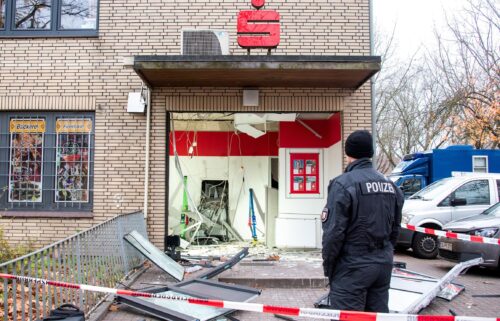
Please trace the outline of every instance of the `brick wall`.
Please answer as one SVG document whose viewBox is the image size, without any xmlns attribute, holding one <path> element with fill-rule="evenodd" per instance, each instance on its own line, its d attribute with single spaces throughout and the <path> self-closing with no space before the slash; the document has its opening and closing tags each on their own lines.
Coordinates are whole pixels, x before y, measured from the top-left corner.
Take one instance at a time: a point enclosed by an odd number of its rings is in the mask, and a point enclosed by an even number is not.
<svg viewBox="0 0 500 321">
<path fill-rule="evenodd" d="M 42 219 L 0 218 L 0 223 L 11 243 L 23 242 L 29 238 L 39 245 L 46 244 L 88 227 L 120 213 L 134 211 L 143 208 L 145 116 L 126 114 L 127 92 L 140 90 L 141 82 L 132 70 L 124 68 L 122 64 L 123 57 L 135 55 L 164 54 L 180 54 L 180 33 L 183 28 L 225 29 L 230 33 L 230 55 L 247 54 L 236 43 L 236 21 L 238 10 L 251 9 L 250 0 L 207 1 L 203 0 L 178 1 L 134 0 L 100 0 L 100 29 L 98 38 L 46 38 L 0 39 L 0 110 L 95 110 L 95 172 L 94 219 Z M 274 54 L 351 55 L 369 55 L 369 0 L 268 0 L 266 8 L 278 10 L 282 18 L 282 42 Z M 238 105 L 242 91 L 235 89 L 186 89 L 156 89 L 153 96 L 151 156 L 149 232 L 156 244 L 162 245 L 165 195 L 164 185 L 165 125 L 166 109 L 189 110 L 189 104 L 179 104 L 178 96 L 206 95 L 232 97 L 233 104 L 221 106 L 234 111 L 248 110 Z M 262 95 L 270 98 L 264 109 L 276 111 L 344 111 L 344 136 L 355 128 L 370 128 L 370 87 L 366 85 L 356 92 L 325 89 L 268 89 Z"/>
</svg>

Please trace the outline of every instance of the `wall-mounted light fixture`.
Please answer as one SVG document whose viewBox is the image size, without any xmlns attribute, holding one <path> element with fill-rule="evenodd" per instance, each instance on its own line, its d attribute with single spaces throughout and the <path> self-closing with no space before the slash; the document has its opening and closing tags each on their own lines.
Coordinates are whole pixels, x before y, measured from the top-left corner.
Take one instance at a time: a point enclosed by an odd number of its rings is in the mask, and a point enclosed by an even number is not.
<svg viewBox="0 0 500 321">
<path fill-rule="evenodd" d="M 140 92 L 129 92 L 128 95 L 127 112 L 132 113 L 138 113 L 143 114 L 145 111 L 148 104 L 146 100 L 148 94 L 147 90 L 143 85 Z"/>
</svg>

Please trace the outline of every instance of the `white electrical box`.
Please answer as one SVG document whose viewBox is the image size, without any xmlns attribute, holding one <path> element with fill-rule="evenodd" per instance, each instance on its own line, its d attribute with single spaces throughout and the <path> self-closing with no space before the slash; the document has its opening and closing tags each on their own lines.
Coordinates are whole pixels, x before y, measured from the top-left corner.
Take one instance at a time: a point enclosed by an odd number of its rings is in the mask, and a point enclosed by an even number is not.
<svg viewBox="0 0 500 321">
<path fill-rule="evenodd" d="M 141 92 L 129 92 L 128 97 L 127 112 L 132 113 L 141 113 L 141 114 L 145 112 L 146 104 Z"/>
<path fill-rule="evenodd" d="M 259 90 L 255 89 L 256 90 L 244 89 L 243 92 L 243 106 L 254 107 L 258 107 L 259 105 Z"/>
</svg>

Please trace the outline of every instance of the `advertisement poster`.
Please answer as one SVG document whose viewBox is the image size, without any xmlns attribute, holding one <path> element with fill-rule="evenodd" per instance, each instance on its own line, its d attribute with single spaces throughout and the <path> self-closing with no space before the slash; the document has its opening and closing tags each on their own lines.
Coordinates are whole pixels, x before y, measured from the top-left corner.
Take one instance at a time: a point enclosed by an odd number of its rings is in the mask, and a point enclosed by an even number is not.
<svg viewBox="0 0 500 321">
<path fill-rule="evenodd" d="M 303 191 L 304 189 L 304 182 L 303 177 L 294 177 L 294 191 Z"/>
<path fill-rule="evenodd" d="M 290 153 L 290 169 L 288 173 L 290 180 L 290 194 L 320 194 L 320 182 L 319 171 L 320 173 L 319 165 L 320 153 Z"/>
<path fill-rule="evenodd" d="M 56 144 L 57 148 L 56 161 L 56 181 L 55 202 L 61 202 L 85 203 L 89 201 L 89 153 L 90 135 L 92 131 L 92 120 L 88 119 L 57 119 L 56 124 L 57 141 Z"/>
<path fill-rule="evenodd" d="M 42 202 L 42 184 L 43 152 L 44 136 L 46 125 L 44 119 L 27 120 L 25 119 L 11 119 L 9 128 L 10 136 L 9 197 L 9 202 L 31 202 L 38 203 Z"/>
<path fill-rule="evenodd" d="M 293 165 L 293 174 L 303 174 L 304 168 L 304 161 L 302 160 L 294 160 Z"/>
<path fill-rule="evenodd" d="M 315 160 L 307 160 L 306 163 L 306 174 L 309 175 L 316 174 L 316 169 L 317 165 Z"/>
<path fill-rule="evenodd" d="M 306 178 L 306 191 L 310 192 L 318 190 L 316 188 L 316 186 L 317 178 L 314 176 L 309 176 L 307 177 Z"/>
</svg>

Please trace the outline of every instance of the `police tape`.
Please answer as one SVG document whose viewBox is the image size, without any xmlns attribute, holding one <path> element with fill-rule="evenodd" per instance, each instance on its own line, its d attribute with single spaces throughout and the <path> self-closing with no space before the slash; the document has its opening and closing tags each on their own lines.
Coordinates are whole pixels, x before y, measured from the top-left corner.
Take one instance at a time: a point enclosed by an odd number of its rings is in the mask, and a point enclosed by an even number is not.
<svg viewBox="0 0 500 321">
<path fill-rule="evenodd" d="M 122 290 L 111 288 L 81 284 L 76 284 L 37 278 L 0 273 L 0 279 L 9 279 L 29 283 L 39 284 L 94 292 L 136 297 L 164 299 L 169 300 L 186 302 L 186 303 L 224 309 L 292 316 L 345 321 L 500 321 L 500 318 L 490 317 L 442 316 L 401 314 L 362 312 L 337 310 L 310 308 L 305 308 L 276 306 L 253 303 L 202 299 L 189 297 L 168 295 L 156 293 L 150 293 L 126 290 Z"/>
<path fill-rule="evenodd" d="M 449 232 L 445 231 L 419 227 L 402 223 L 401 226 L 403 228 L 414 231 L 430 235 L 440 236 L 470 242 L 489 244 L 500 245 L 500 239 L 490 238 L 480 236 Z"/>
</svg>

